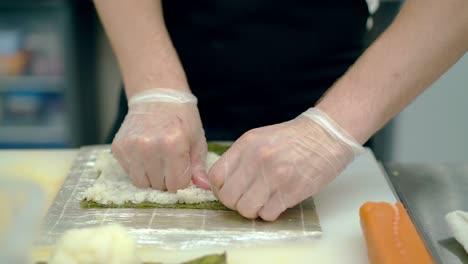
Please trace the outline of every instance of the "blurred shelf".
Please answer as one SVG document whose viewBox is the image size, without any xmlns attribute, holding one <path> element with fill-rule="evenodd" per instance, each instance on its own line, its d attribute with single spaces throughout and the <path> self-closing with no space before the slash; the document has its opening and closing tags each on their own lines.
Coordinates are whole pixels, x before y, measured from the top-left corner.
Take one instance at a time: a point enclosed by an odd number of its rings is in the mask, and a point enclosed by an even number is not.
<svg viewBox="0 0 468 264">
<path fill-rule="evenodd" d="M 43 0 L 39 1 L 35 0 L 21 0 L 19 1 L 0 1 L 0 8 L 12 8 L 16 10 L 16 9 L 23 8 L 31 8 L 35 9 L 42 8 L 47 8 L 47 7 L 51 8 L 62 7 L 66 6 L 67 2 L 68 1 L 58 0 Z"/>
<path fill-rule="evenodd" d="M 20 90 L 29 91 L 54 92 L 59 92 L 63 91 L 64 77 L 62 76 L 0 76 L 0 91 L 22 91 Z"/>
<path fill-rule="evenodd" d="M 70 144 L 62 143 L 63 142 L 53 143 L 54 142 L 48 143 L 6 143 L 0 142 L 0 149 L 61 149 L 70 148 Z"/>
<path fill-rule="evenodd" d="M 61 144 L 65 145 L 68 141 L 68 132 L 65 125 L 0 125 L 0 145 L 11 144 Z"/>
</svg>

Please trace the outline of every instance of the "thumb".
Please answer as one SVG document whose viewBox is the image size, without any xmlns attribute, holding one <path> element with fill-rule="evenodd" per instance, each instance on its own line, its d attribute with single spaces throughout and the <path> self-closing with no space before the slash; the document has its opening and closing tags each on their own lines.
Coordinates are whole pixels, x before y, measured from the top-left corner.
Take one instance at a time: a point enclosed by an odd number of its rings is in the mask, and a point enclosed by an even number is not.
<svg viewBox="0 0 468 264">
<path fill-rule="evenodd" d="M 192 149 L 191 154 L 190 152 L 191 158 L 191 162 L 192 180 L 195 185 L 200 188 L 207 190 L 211 190 L 211 186 L 208 180 L 206 170 L 207 144 L 204 136 L 202 139 L 198 140 Z"/>
<path fill-rule="evenodd" d="M 192 178 L 192 180 L 195 186 L 196 186 L 199 188 L 207 190 L 211 190 L 211 186 L 206 176 L 197 175 L 193 175 Z"/>
</svg>

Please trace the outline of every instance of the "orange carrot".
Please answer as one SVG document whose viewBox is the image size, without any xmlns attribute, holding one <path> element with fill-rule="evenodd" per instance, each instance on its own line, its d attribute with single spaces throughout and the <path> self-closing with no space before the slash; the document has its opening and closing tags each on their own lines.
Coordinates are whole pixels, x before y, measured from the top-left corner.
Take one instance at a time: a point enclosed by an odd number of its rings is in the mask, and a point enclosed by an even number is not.
<svg viewBox="0 0 468 264">
<path fill-rule="evenodd" d="M 418 264 L 435 263 L 432 258 L 419 234 L 409 216 L 400 201 L 394 205 L 389 203 L 382 202 L 378 203 L 368 202 L 361 206 L 360 211 L 361 224 L 366 241 L 368 257 L 371 264 L 391 264 L 416 263 Z"/>
</svg>

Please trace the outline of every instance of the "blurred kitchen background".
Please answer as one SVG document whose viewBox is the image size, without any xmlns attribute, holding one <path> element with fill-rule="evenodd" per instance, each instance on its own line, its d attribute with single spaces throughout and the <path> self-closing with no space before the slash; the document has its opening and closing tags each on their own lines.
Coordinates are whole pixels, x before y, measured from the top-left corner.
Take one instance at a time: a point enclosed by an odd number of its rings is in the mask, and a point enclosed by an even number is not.
<svg viewBox="0 0 468 264">
<path fill-rule="evenodd" d="M 0 148 L 74 148 L 83 145 L 104 143 L 113 123 L 116 113 L 121 80 L 116 61 L 107 38 L 101 26 L 91 1 L 41 0 L 0 0 Z M 378 159 L 386 161 L 396 161 L 455 162 L 468 160 L 468 124 L 467 120 L 468 108 L 468 56 L 464 56 L 456 65 L 372 139 L 371 145 Z M 367 42 L 371 43 L 389 24 L 398 11 L 401 1 L 395 0 L 382 0 L 379 8 L 372 19 L 372 26 L 368 33 Z"/>
</svg>

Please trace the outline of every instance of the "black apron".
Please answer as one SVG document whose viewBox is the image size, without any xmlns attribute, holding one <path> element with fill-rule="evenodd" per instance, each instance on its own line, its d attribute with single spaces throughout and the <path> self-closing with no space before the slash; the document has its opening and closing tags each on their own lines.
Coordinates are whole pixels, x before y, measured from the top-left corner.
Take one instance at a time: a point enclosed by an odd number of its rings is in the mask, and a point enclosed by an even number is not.
<svg viewBox="0 0 468 264">
<path fill-rule="evenodd" d="M 282 122 L 292 119 L 313 105 L 362 53 L 365 46 L 366 21 L 369 14 L 365 0 L 316 1 L 304 0 L 283 1 L 267 0 L 217 0 L 195 1 L 170 0 L 163 2 L 165 21 L 175 47 L 183 65 L 192 91 L 199 99 L 198 105 L 206 135 L 208 140 L 235 140 L 249 129 Z M 122 92 L 118 117 L 108 141 L 110 143 L 127 113 L 127 104 L 125 96 Z"/>
</svg>

